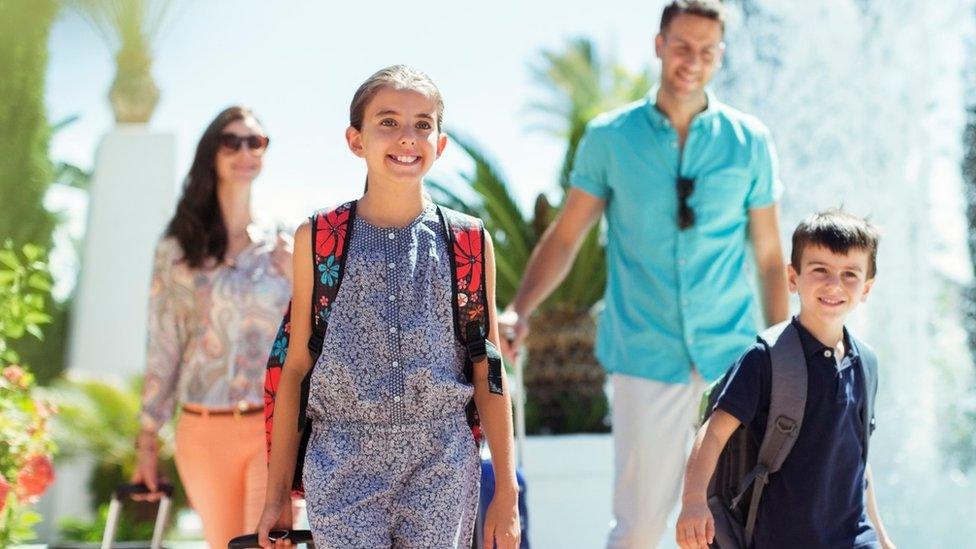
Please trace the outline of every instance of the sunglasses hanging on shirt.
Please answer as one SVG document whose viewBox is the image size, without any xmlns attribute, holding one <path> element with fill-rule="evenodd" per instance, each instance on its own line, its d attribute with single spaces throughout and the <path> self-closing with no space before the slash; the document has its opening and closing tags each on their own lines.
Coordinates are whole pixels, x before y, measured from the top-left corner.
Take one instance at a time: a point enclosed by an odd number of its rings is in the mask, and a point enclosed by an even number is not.
<svg viewBox="0 0 976 549">
<path fill-rule="evenodd" d="M 678 210 L 677 214 L 678 226 L 681 231 L 689 228 L 694 225 L 695 219 L 695 213 L 689 205 L 688 200 L 694 190 L 695 183 L 694 179 L 679 177 L 676 182 L 678 201 Z"/>
</svg>

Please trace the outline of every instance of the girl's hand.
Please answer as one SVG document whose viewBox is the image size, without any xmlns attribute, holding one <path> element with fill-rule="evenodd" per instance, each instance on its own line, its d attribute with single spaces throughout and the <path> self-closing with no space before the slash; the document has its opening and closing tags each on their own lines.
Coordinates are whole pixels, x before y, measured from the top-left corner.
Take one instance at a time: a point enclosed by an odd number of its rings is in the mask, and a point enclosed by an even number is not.
<svg viewBox="0 0 976 549">
<path fill-rule="evenodd" d="M 714 541 L 715 530 L 714 519 L 708 505 L 703 501 L 685 503 L 682 507 L 676 526 L 676 540 L 681 549 L 708 549 L 710 543 Z"/>
<path fill-rule="evenodd" d="M 292 506 L 290 498 L 285 498 L 284 503 L 267 501 L 257 526 L 258 542 L 263 549 L 280 549 L 291 547 L 292 543 L 288 539 L 284 539 L 272 541 L 268 534 L 273 530 L 289 530 L 293 527 Z"/>
<path fill-rule="evenodd" d="M 517 549 L 520 545 L 520 524 L 517 503 L 517 492 L 510 496 L 503 496 L 497 493 L 489 505 L 487 510 L 484 524 L 483 549 Z"/>
<path fill-rule="evenodd" d="M 272 262 L 278 272 L 290 282 L 293 280 L 293 255 L 294 243 L 291 237 L 284 233 L 278 232 L 276 245 L 271 256 Z"/>
</svg>

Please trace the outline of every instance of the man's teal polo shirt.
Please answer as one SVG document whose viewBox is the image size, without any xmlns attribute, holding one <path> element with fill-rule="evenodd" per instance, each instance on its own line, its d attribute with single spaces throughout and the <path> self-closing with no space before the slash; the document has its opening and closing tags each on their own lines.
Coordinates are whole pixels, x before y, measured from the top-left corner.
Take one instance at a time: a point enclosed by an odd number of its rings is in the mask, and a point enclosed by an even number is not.
<svg viewBox="0 0 976 549">
<path fill-rule="evenodd" d="M 707 109 L 694 117 L 681 155 L 677 134 L 665 115 L 655 107 L 656 89 L 646 98 L 593 119 L 579 146 L 571 176 L 571 185 L 607 202 L 607 279 L 603 310 L 599 319 L 596 356 L 608 371 L 671 383 L 687 383 L 693 365 L 707 381 L 720 377 L 755 339 L 757 310 L 751 283 L 754 273 L 748 244 L 748 210 L 774 205 L 782 193 L 775 151 L 767 128 L 758 120 L 718 102 L 709 91 Z M 676 186 L 680 158 L 682 176 L 696 181 L 688 202 L 696 217 L 693 227 L 680 232 L 677 225 L 678 196 Z"/>
</svg>

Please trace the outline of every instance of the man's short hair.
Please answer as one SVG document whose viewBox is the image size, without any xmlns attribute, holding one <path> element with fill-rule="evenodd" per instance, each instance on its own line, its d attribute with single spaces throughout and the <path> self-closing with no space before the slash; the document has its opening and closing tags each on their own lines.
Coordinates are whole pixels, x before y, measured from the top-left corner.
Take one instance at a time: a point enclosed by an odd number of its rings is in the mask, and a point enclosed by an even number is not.
<svg viewBox="0 0 976 549">
<path fill-rule="evenodd" d="M 800 271 L 802 254 L 805 248 L 812 246 L 821 246 L 837 254 L 846 254 L 853 249 L 866 251 L 869 257 L 867 279 L 874 278 L 877 271 L 876 258 L 880 235 L 876 227 L 867 220 L 844 211 L 838 208 L 823 211 L 810 215 L 797 226 L 792 237 L 791 263 L 796 272 Z"/>
<path fill-rule="evenodd" d="M 689 14 L 699 16 L 719 22 L 721 25 L 723 33 L 725 29 L 725 12 L 722 3 L 718 0 L 673 0 L 664 8 L 660 23 L 660 33 L 663 35 L 673 19 L 678 16 L 684 14 Z"/>
</svg>

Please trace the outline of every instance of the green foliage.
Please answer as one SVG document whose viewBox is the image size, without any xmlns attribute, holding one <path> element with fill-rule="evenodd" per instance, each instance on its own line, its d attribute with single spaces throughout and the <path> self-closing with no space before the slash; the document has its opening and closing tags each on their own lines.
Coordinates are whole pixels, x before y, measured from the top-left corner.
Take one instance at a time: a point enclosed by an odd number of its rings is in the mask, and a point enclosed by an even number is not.
<svg viewBox="0 0 976 549">
<path fill-rule="evenodd" d="M 530 110 L 545 120 L 541 127 L 566 140 L 567 148 L 560 172 L 560 187 L 564 192 L 559 203 L 564 200 L 577 146 L 590 120 L 598 114 L 642 97 L 651 83 L 646 73 L 632 74 L 611 60 L 601 60 L 589 39 L 579 38 L 569 42 L 566 48 L 560 51 L 542 50 L 539 62 L 531 67 L 532 73 L 549 97 L 530 104 Z M 557 214 L 544 195 L 539 195 L 532 216 L 524 215 L 511 192 L 512 186 L 480 146 L 462 135 L 454 133 L 450 136 L 475 164 L 473 172 L 459 175 L 475 193 L 474 200 L 464 197 L 442 182 L 433 181 L 428 184 L 440 203 L 480 216 L 494 240 L 497 277 L 496 295 L 499 305 L 508 304 L 514 296 L 531 253 L 545 229 Z M 542 310 L 560 309 L 587 310 L 601 298 L 605 281 L 605 258 L 598 228 L 594 228 L 586 238 L 578 253 L 573 267 L 563 283 L 543 305 Z"/>
<path fill-rule="evenodd" d="M 93 456 L 97 461 L 87 487 L 93 503 L 93 511 L 100 512 L 98 506 L 109 500 L 115 487 L 128 482 L 136 462 L 135 440 L 140 426 L 136 420 L 140 408 L 141 378 L 132 378 L 124 387 L 101 381 L 79 378 L 62 379 L 46 390 L 49 399 L 59 407 L 59 413 L 51 429 L 61 450 L 60 457 Z M 187 505 L 173 459 L 173 431 L 167 427 L 161 433 L 159 472 L 174 484 L 173 516 L 177 515 L 179 509 Z M 124 532 L 120 529 L 117 540 L 143 539 L 144 528 L 155 520 L 155 505 L 131 502 L 126 502 L 125 509 L 131 528 Z M 84 536 L 104 525 L 102 517 L 91 522 L 74 519 L 63 524 L 62 535 L 71 540 L 86 541 Z"/>
<path fill-rule="evenodd" d="M 29 244 L 22 246 L 19 254 L 9 240 L 0 249 L 0 372 L 0 497 L 0 547 L 33 538 L 33 526 L 40 518 L 31 508 L 53 479 L 51 456 L 55 448 L 48 429 L 48 419 L 54 411 L 44 400 L 38 399 L 34 384 L 34 377 L 26 366 L 19 364 L 20 358 L 10 344 L 27 336 L 42 339 L 41 327 L 51 319 L 44 312 L 44 295 L 51 289 L 43 249 Z"/>
<path fill-rule="evenodd" d="M 49 133 L 44 106 L 44 87 L 47 58 L 47 39 L 49 30 L 57 11 L 57 3 L 53 0 L 0 0 L 0 83 L 0 162 L 0 240 L 10 239 L 21 245 L 30 242 L 45 248 L 50 247 L 52 231 L 56 223 L 55 217 L 43 208 L 43 199 L 52 175 L 52 168 L 47 156 Z"/>
<path fill-rule="evenodd" d="M 101 542 L 105 528 L 109 506 L 108 504 L 101 504 L 97 510 L 97 519 L 89 521 L 73 517 L 62 518 L 58 523 L 58 530 L 64 540 L 80 542 Z M 127 506 L 121 510 L 115 536 L 115 541 L 131 541 L 148 540 L 152 538 L 153 530 L 153 522 L 142 520 Z"/>
</svg>

